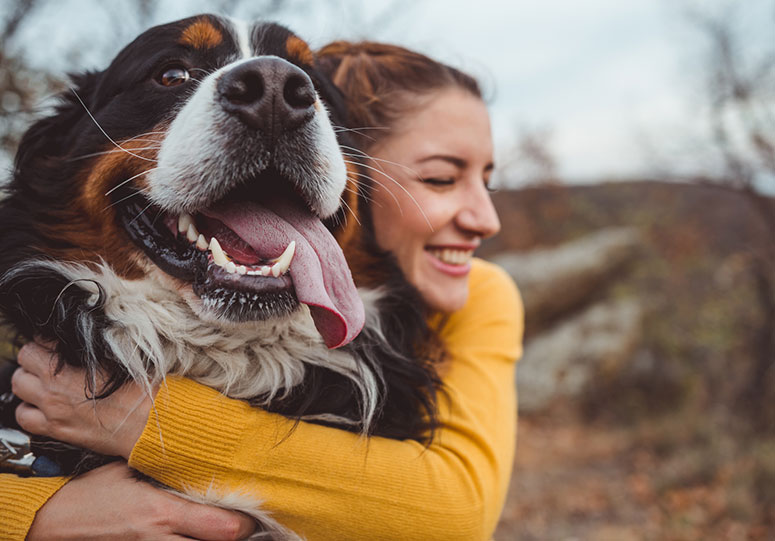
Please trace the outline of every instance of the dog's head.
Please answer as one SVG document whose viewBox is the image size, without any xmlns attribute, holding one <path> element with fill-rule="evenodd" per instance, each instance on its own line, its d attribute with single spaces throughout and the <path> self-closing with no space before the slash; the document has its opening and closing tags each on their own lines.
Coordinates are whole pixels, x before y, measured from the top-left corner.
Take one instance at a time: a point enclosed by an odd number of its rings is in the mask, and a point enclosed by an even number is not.
<svg viewBox="0 0 775 541">
<path fill-rule="evenodd" d="M 282 26 L 266 23 L 251 25 L 211 15 L 203 15 L 149 29 L 121 51 L 106 70 L 77 76 L 55 115 L 31 127 L 20 145 L 6 220 L 16 225 L 11 258 L 44 256 L 77 261 L 104 259 L 121 277 L 132 279 L 155 273 L 179 290 L 203 319 L 238 322 L 280 317 L 293 311 L 299 303 L 307 304 L 326 343 L 332 348 L 352 340 L 363 324 L 363 309 L 340 249 L 321 221 L 337 213 L 348 174 L 328 112 L 338 107 L 336 90 L 316 74 L 314 56 L 304 41 Z"/>
</svg>

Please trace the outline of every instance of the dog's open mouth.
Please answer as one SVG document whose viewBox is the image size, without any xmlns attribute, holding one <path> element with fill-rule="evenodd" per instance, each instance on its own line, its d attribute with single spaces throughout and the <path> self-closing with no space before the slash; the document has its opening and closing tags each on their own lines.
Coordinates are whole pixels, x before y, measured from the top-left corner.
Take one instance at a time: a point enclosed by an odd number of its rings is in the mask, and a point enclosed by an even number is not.
<svg viewBox="0 0 775 541">
<path fill-rule="evenodd" d="M 195 294 L 201 298 L 205 308 L 226 319 L 237 322 L 275 318 L 291 314 L 301 302 L 309 307 L 318 330 L 329 347 L 337 347 L 348 342 L 360 331 L 364 321 L 363 307 L 341 250 L 331 234 L 298 195 L 289 190 L 260 190 L 243 187 L 236 189 L 215 203 L 191 213 L 172 214 L 154 206 L 138 192 L 132 193 L 120 207 L 119 216 L 131 238 L 157 266 L 167 273 L 190 284 Z M 254 186 L 279 184 L 268 181 L 275 172 L 268 171 L 249 183 Z"/>
</svg>

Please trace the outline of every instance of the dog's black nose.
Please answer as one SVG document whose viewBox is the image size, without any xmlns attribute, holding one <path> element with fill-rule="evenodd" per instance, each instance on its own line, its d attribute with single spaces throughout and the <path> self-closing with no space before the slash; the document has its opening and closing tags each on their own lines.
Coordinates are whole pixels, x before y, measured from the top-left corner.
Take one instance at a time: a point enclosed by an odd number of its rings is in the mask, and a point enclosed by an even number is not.
<svg viewBox="0 0 775 541">
<path fill-rule="evenodd" d="M 281 132 L 294 130 L 310 120 L 314 116 L 316 95 L 312 82 L 306 73 L 294 65 L 278 57 L 266 57 L 251 60 L 240 64 L 222 75 L 217 84 L 220 103 L 224 110 L 238 117 L 243 123 L 272 137 L 277 137 Z"/>
</svg>

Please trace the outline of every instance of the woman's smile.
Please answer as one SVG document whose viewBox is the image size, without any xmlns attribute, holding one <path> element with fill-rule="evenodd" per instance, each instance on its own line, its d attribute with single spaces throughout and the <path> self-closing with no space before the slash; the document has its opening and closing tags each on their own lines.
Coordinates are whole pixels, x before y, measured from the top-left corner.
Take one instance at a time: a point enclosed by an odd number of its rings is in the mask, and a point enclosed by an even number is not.
<svg viewBox="0 0 775 541">
<path fill-rule="evenodd" d="M 493 168 L 493 149 L 488 112 L 482 99 L 460 89 L 450 88 L 418 102 L 412 114 L 407 116 L 396 125 L 390 135 L 369 151 L 375 162 L 374 169 L 385 173 L 376 175 L 373 196 L 373 217 L 377 242 L 381 248 L 393 252 L 407 278 L 418 290 L 429 308 L 444 312 L 451 312 L 463 307 L 468 295 L 468 276 L 474 251 L 482 240 L 498 232 L 500 224 L 490 198 L 487 185 Z"/>
</svg>

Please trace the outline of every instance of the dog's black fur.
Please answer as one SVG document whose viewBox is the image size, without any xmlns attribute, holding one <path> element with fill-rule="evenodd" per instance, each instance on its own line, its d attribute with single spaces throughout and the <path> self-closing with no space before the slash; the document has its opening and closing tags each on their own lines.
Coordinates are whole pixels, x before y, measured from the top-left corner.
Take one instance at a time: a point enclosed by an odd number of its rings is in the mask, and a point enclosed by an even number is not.
<svg viewBox="0 0 775 541">
<path fill-rule="evenodd" d="M 80 158 L 115 148 L 105 135 L 118 142 L 167 124 L 190 96 L 192 91 L 160 88 L 154 79 L 161 66 L 179 59 L 203 73 L 214 71 L 234 55 L 235 44 L 229 38 L 206 48 L 183 48 L 178 37 L 198 19 L 226 33 L 224 20 L 214 16 L 201 16 L 150 29 L 122 51 L 106 70 L 73 76 L 73 89 L 64 92 L 53 114 L 35 123 L 23 137 L 16 158 L 13 176 L 0 203 L 0 313 L 24 341 L 38 339 L 54 342 L 60 364 L 85 368 L 106 378 L 99 388 L 86 387 L 90 398 L 99 399 L 112 393 L 130 378 L 125 368 L 104 343 L 102 331 L 115 323 L 106 315 L 103 289 L 96 299 L 92 292 L 49 266 L 29 266 L 15 273 L 20 264 L 33 260 L 95 262 L 102 258 L 129 280 L 143 275 L 132 259 L 141 252 L 119 224 L 128 190 L 115 190 L 100 207 L 116 206 L 117 211 L 90 216 L 83 203 L 85 182 L 104 162 L 101 156 Z M 362 272 L 371 268 L 386 280 L 382 285 L 388 293 L 379 303 L 382 331 L 392 347 L 386 349 L 380 336 L 368 328 L 346 348 L 356 357 L 377 364 L 371 368 L 381 375 L 381 404 L 374 423 L 366 428 L 359 421 L 360 406 L 354 383 L 333 371 L 317 367 L 308 368 L 304 381 L 284 398 L 273 401 L 268 409 L 296 418 L 312 414 L 333 414 L 353 420 L 353 424 L 328 423 L 350 430 L 396 438 L 426 441 L 435 424 L 435 396 L 440 384 L 435 369 L 437 341 L 428 326 L 418 293 L 405 281 L 393 257 L 377 249 L 367 213 L 362 213 L 357 249 L 369 252 L 360 256 Z M 291 32 L 277 25 L 265 24 L 253 27 L 252 44 L 258 55 L 272 54 L 290 61 L 309 76 L 335 119 L 340 117 L 344 101 L 335 87 L 315 69 L 314 63 L 287 49 Z M 119 163 L 110 172 L 117 179 L 131 177 L 132 170 Z M 336 231 L 344 221 L 344 210 L 326 223 Z M 361 193 L 360 208 L 367 207 L 366 194 Z M 105 230 L 116 232 L 107 241 Z M 356 284 L 365 279 L 355 273 Z"/>
</svg>

